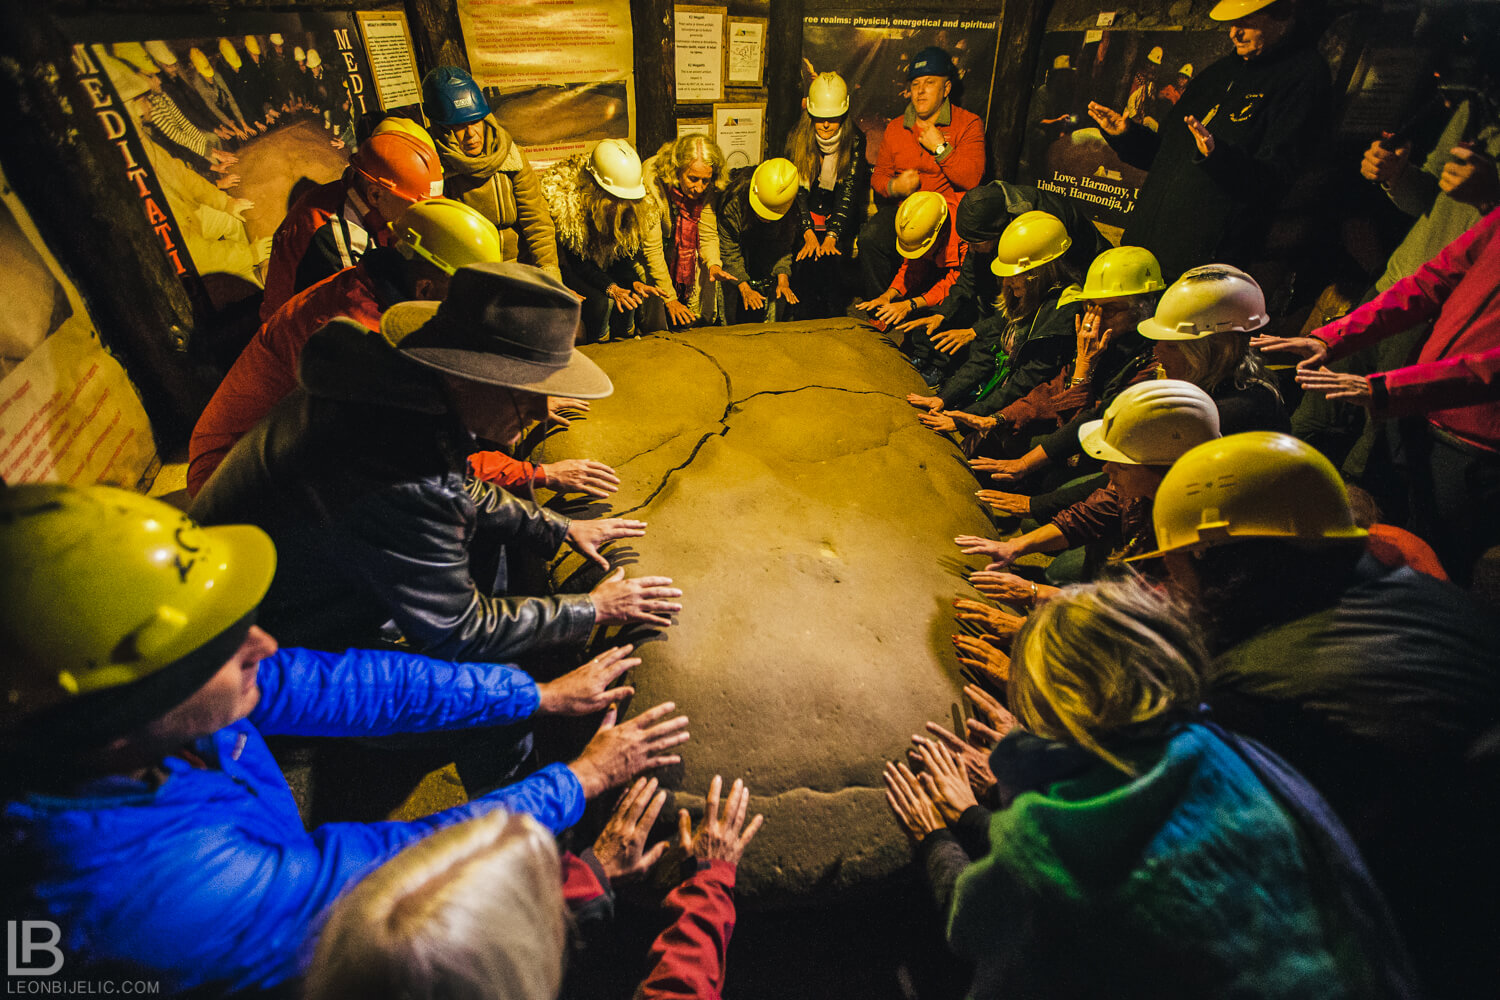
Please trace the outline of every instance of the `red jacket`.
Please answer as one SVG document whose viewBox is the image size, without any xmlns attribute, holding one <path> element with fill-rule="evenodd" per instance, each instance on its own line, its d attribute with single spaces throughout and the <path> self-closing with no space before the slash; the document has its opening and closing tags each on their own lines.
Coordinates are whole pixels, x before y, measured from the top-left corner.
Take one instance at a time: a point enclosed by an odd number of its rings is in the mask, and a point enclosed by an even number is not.
<svg viewBox="0 0 1500 1000">
<path fill-rule="evenodd" d="M 371 241 L 370 232 L 386 232 L 385 224 L 348 184 L 346 176 L 310 190 L 293 204 L 274 234 L 271 255 L 268 262 L 260 318 L 265 323 L 295 294 L 326 276 L 356 263 Z M 316 241 L 319 246 L 318 255 L 329 260 L 316 279 L 299 281 L 299 271 L 307 272 L 304 260 Z"/>
<path fill-rule="evenodd" d="M 298 363 L 306 341 L 333 318 L 351 318 L 372 332 L 378 332 L 382 310 L 371 278 L 363 267 L 354 265 L 292 296 L 250 340 L 223 380 L 195 425 L 189 445 L 188 494 L 195 497 L 236 442 L 297 386 Z M 543 483 L 540 468 L 496 452 L 479 452 L 469 458 L 472 472 L 478 478 L 506 487 Z"/>
<path fill-rule="evenodd" d="M 732 890 L 735 882 L 735 866 L 725 861 L 713 860 L 671 892 L 665 899 L 666 908 L 678 912 L 675 921 L 657 937 L 650 950 L 650 971 L 635 993 L 635 1000 L 718 1000 L 721 996 L 726 974 L 727 950 L 736 919 Z"/>
<path fill-rule="evenodd" d="M 946 227 L 930 249 L 919 258 L 904 258 L 891 284 L 898 298 L 922 296 L 930 309 L 941 303 L 959 275 L 968 245 L 957 237 L 954 225 L 954 214 L 950 206 Z"/>
<path fill-rule="evenodd" d="M 921 175 L 921 190 L 939 192 L 947 199 L 953 212 L 963 193 L 977 186 L 982 180 L 985 167 L 985 145 L 983 124 L 978 116 L 945 101 L 937 116 L 935 124 L 952 146 L 940 161 L 919 143 L 913 130 L 916 124 L 915 113 L 909 104 L 904 117 L 892 119 L 887 125 L 870 182 L 878 198 L 886 198 L 889 184 L 897 174 L 907 169 L 917 169 Z"/>
<path fill-rule="evenodd" d="M 1490 451 L 1500 451 L 1500 236 L 1500 211 L 1491 212 L 1412 275 L 1394 284 L 1383 294 L 1343 318 L 1313 332 L 1328 345 L 1330 361 L 1350 355 L 1365 346 L 1428 321 L 1435 323 L 1431 333 L 1422 344 L 1417 364 L 1370 376 L 1375 412 L 1389 417 L 1423 412 L 1434 426 Z"/>
</svg>

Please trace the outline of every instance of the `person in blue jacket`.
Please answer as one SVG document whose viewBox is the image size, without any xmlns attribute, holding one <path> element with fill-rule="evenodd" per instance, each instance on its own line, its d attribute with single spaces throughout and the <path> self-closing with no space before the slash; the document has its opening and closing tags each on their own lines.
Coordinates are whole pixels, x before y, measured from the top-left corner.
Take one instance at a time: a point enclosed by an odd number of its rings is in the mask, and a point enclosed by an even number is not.
<svg viewBox="0 0 1500 1000">
<path fill-rule="evenodd" d="M 652 767 L 681 761 L 670 749 L 687 740 L 686 720 L 667 702 L 616 726 L 616 704 L 634 690 L 612 684 L 638 661 L 628 646 L 611 649 L 557 680 L 540 684 L 513 667 L 482 662 L 452 663 L 400 652 L 284 650 L 253 622 L 277 563 L 271 539 L 252 525 L 201 527 L 173 507 L 122 489 L 29 484 L 0 491 L 0 727 L 0 844 L 0 907 L 26 937 L 14 951 L 24 966 L 102 982 L 110 976 L 157 982 L 162 994 L 220 995 L 266 991 L 297 977 L 326 910 L 351 884 L 430 831 L 501 808 L 530 814 L 555 832 L 579 820 L 586 800 Z M 510 724 L 542 714 L 584 715 L 604 710 L 604 724 L 574 762 L 548 765 L 516 783 L 414 822 L 330 823 L 309 831 L 262 735 L 368 736 Z"/>
</svg>

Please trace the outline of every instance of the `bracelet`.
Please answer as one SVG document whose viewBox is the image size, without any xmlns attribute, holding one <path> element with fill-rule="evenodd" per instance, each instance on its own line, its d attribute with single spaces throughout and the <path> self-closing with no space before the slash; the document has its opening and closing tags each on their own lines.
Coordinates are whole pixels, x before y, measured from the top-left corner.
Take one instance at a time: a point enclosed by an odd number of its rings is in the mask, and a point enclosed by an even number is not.
<svg viewBox="0 0 1500 1000">
<path fill-rule="evenodd" d="M 1038 597 L 1038 589 L 1036 583 L 1033 581 L 1029 581 L 1030 589 L 1030 604 L 1033 609 L 1035 609 Z"/>
</svg>

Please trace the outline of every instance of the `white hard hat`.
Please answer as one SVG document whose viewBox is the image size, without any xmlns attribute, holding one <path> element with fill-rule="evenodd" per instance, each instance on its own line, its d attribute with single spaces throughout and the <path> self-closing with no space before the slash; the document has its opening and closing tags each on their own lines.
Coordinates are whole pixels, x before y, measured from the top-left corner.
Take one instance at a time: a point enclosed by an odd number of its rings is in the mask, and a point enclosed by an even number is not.
<svg viewBox="0 0 1500 1000">
<path fill-rule="evenodd" d="M 613 196 L 626 200 L 639 200 L 645 196 L 642 165 L 637 152 L 624 139 L 613 138 L 602 140 L 596 145 L 587 163 L 587 170 L 601 188 Z"/>
<path fill-rule="evenodd" d="M 848 112 L 850 104 L 847 84 L 836 72 L 825 72 L 817 76 L 810 85 L 806 108 L 811 117 L 828 119 L 840 117 Z"/>
<path fill-rule="evenodd" d="M 1191 268 L 1166 289 L 1158 303 L 1154 316 L 1139 323 L 1137 329 L 1143 336 L 1155 340 L 1196 340 L 1222 332 L 1251 332 L 1265 326 L 1269 321 L 1263 292 L 1254 278 L 1237 268 L 1222 263 Z"/>
<path fill-rule="evenodd" d="M 1221 436 L 1218 409 L 1211 397 L 1202 389 L 1188 381 L 1162 379 L 1137 383 L 1124 389 L 1107 407 L 1102 419 L 1086 422 L 1078 430 L 1083 451 L 1102 461 L 1134 465 L 1170 465 L 1191 448 Z"/>
</svg>

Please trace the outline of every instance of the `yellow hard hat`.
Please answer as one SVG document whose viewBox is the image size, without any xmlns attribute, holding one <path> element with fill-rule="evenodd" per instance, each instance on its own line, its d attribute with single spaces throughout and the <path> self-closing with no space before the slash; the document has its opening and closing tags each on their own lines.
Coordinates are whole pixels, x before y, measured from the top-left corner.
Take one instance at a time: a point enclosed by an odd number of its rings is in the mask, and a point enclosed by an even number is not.
<svg viewBox="0 0 1500 1000">
<path fill-rule="evenodd" d="M 1137 329 L 1145 337 L 1156 340 L 1195 340 L 1223 332 L 1253 332 L 1269 322 L 1263 291 L 1253 277 L 1235 267 L 1223 264 L 1211 264 L 1190 269 L 1169 286 L 1159 301 L 1154 316 L 1139 323 Z"/>
<path fill-rule="evenodd" d="M 948 207 L 946 199 L 939 193 L 931 191 L 918 191 L 906 198 L 899 207 L 895 221 L 898 252 L 905 258 L 912 259 L 921 257 L 932 247 L 948 221 Z"/>
<path fill-rule="evenodd" d="M 246 50 L 251 56 L 257 56 L 261 54 L 262 50 L 259 42 L 256 36 L 252 35 L 247 35 L 243 37 L 243 43 Z"/>
<path fill-rule="evenodd" d="M 164 40 L 150 40 L 143 43 L 150 58 L 158 66 L 175 65 L 178 61 L 176 54 Z"/>
<path fill-rule="evenodd" d="M 395 132 L 401 133 L 419 141 L 436 153 L 437 149 L 435 142 L 430 133 L 420 124 L 408 118 L 398 115 L 389 115 L 378 123 L 371 132 L 371 136 L 379 135 Z"/>
<path fill-rule="evenodd" d="M 1162 63 L 1164 53 L 1161 46 L 1154 46 L 1147 55 L 1147 61 L 1158 66 Z"/>
<path fill-rule="evenodd" d="M 1103 461 L 1134 465 L 1171 465 L 1194 446 L 1221 437 L 1218 408 L 1207 392 L 1189 382 L 1170 378 L 1137 383 L 1120 392 L 1105 410 L 1102 419 L 1085 422 L 1079 429 L 1079 439 L 1085 453 Z"/>
<path fill-rule="evenodd" d="M 224 37 L 219 40 L 219 52 L 222 59 L 233 71 L 237 72 L 241 69 L 243 62 L 231 39 Z"/>
<path fill-rule="evenodd" d="M 1154 501 L 1153 518 L 1158 549 L 1138 558 L 1151 558 L 1167 552 L 1220 545 L 1246 538 L 1281 538 L 1312 542 L 1366 538 L 1367 532 L 1355 525 L 1345 486 L 1330 461 L 1310 445 L 1288 434 L 1253 430 L 1197 445 L 1176 461 L 1161 482 Z"/>
<path fill-rule="evenodd" d="M 1072 240 L 1060 219 L 1046 212 L 1030 211 L 1015 218 L 1000 235 L 995 258 L 991 266 L 992 272 L 1001 277 L 1018 275 L 1058 258 L 1072 246 Z"/>
<path fill-rule="evenodd" d="M 270 537 L 254 526 L 200 527 L 175 507 L 130 491 L 101 486 L 78 489 L 56 484 L 30 484 L 0 490 L 0 649 L 0 730 L 8 730 L 42 713 L 68 706 L 109 700 L 114 720 L 140 726 L 186 699 L 233 655 L 272 579 L 277 558 Z M 121 705 L 129 705 L 136 718 L 120 719 Z"/>
<path fill-rule="evenodd" d="M 212 79 L 214 74 L 213 69 L 206 54 L 196 46 L 189 49 L 189 60 L 196 71 L 206 79 Z"/>
<path fill-rule="evenodd" d="M 1195 69 L 1193 63 L 1186 63 L 1178 69 L 1178 73 L 1190 79 L 1194 76 Z"/>
<path fill-rule="evenodd" d="M 1220 0 L 1209 13 L 1211 19 L 1222 22 L 1231 22 L 1272 5 L 1278 0 Z"/>
<path fill-rule="evenodd" d="M 773 158 L 758 165 L 753 174 L 749 188 L 749 201 L 756 214 L 766 221 L 777 221 L 784 217 L 793 205 L 799 186 L 799 175 L 794 165 L 786 158 Z"/>
<path fill-rule="evenodd" d="M 415 203 L 402 214 L 393 226 L 396 249 L 409 259 L 415 257 L 425 260 L 451 276 L 461 267 L 482 262 L 499 262 L 504 258 L 497 228 L 477 210 L 461 202 L 446 198 L 435 198 Z"/>
<path fill-rule="evenodd" d="M 1124 246 L 1109 249 L 1098 255 L 1090 265 L 1083 288 L 1082 297 L 1086 299 L 1103 299 L 1158 292 L 1166 287 L 1158 261 L 1150 251 L 1140 247 Z"/>
<path fill-rule="evenodd" d="M 113 43 L 111 50 L 115 57 L 124 61 L 139 73 L 148 74 L 160 74 L 160 69 L 148 54 L 144 45 L 138 42 Z"/>
<path fill-rule="evenodd" d="M 809 89 L 806 107 L 808 114 L 815 118 L 831 119 L 840 117 L 848 112 L 850 103 L 847 85 L 839 74 L 832 72 L 826 72 L 818 75 L 812 82 Z"/>
</svg>

